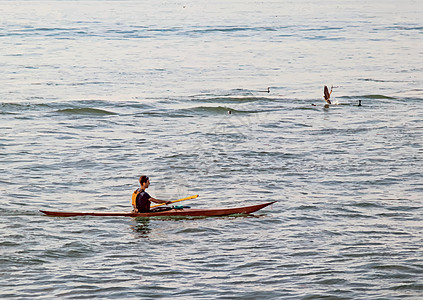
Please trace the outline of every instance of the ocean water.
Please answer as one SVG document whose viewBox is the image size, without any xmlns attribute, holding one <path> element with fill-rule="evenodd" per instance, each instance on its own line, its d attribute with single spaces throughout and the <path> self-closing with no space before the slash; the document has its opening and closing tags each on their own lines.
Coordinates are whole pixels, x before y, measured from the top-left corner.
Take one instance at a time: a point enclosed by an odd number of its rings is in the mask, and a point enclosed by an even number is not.
<svg viewBox="0 0 423 300">
<path fill-rule="evenodd" d="M 422 1 L 250 1 L 49 1 L 0 1 L 0 298 L 19 299 L 417 299 L 423 298 L 423 42 Z M 147 219 L 78 217 L 62 218 L 43 216 L 38 210 L 89 211 L 131 211 L 131 192 L 138 187 L 138 176 L 150 175 L 149 193 L 155 198 L 172 200 L 196 194 L 201 197 L 181 203 L 197 208 L 236 207 L 272 201 L 278 202 L 250 216 L 210 218 Z M 333 86 L 332 104 L 325 108 L 323 85 Z"/>
</svg>

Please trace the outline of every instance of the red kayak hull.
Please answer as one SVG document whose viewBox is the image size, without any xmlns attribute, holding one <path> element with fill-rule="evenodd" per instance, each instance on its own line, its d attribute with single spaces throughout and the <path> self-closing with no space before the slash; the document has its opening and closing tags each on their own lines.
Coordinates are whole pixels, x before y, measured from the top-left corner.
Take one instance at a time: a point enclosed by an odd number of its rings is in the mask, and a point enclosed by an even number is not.
<svg viewBox="0 0 423 300">
<path fill-rule="evenodd" d="M 57 212 L 40 210 L 43 214 L 50 216 L 64 217 L 87 216 L 102 216 L 125 217 L 143 217 L 176 216 L 188 216 L 201 217 L 218 216 L 222 216 L 236 214 L 249 214 L 257 211 L 276 202 L 277 201 L 250 206 L 241 207 L 235 208 L 227 208 L 205 209 L 173 209 L 165 211 L 156 212 L 142 213 L 108 212 Z"/>
</svg>

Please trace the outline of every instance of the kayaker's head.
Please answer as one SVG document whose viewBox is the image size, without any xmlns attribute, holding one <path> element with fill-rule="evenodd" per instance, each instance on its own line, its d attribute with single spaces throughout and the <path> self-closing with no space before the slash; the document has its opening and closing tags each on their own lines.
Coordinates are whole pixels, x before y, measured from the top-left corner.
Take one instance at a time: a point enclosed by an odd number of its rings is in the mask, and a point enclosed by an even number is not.
<svg viewBox="0 0 423 300">
<path fill-rule="evenodd" d="M 143 190 L 147 188 L 150 184 L 149 177 L 144 175 L 140 177 L 139 180 L 141 187 Z"/>
</svg>

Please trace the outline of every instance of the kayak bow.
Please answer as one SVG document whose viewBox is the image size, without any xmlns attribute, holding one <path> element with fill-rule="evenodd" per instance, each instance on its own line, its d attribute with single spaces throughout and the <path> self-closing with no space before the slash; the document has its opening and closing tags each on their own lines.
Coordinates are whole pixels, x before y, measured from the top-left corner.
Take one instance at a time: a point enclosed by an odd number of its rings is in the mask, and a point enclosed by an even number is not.
<svg viewBox="0 0 423 300">
<path fill-rule="evenodd" d="M 235 214 L 249 214 L 259 210 L 276 202 L 277 201 L 271 202 L 250 206 L 231 208 L 201 209 L 181 209 L 173 208 L 169 210 L 156 212 L 139 213 L 113 212 L 58 212 L 39 210 L 46 215 L 51 216 L 64 217 L 87 216 L 103 216 L 126 217 L 144 217 L 167 216 L 191 216 L 200 217 L 219 216 L 223 216 Z"/>
</svg>

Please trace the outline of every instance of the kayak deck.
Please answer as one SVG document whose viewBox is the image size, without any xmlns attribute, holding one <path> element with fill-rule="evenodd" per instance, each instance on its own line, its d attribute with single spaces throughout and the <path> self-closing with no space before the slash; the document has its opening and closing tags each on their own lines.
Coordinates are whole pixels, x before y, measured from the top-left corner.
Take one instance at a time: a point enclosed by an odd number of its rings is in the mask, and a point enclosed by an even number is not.
<svg viewBox="0 0 423 300">
<path fill-rule="evenodd" d="M 236 214 L 249 214 L 259 210 L 276 202 L 277 201 L 271 202 L 250 206 L 231 208 L 201 209 L 178 209 L 173 208 L 170 210 L 155 212 L 140 213 L 112 212 L 58 212 L 39 210 L 46 215 L 51 216 L 64 217 L 87 216 L 103 216 L 126 217 L 144 217 L 167 216 L 192 216 L 196 217 L 221 216 Z"/>
</svg>

